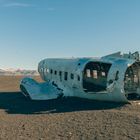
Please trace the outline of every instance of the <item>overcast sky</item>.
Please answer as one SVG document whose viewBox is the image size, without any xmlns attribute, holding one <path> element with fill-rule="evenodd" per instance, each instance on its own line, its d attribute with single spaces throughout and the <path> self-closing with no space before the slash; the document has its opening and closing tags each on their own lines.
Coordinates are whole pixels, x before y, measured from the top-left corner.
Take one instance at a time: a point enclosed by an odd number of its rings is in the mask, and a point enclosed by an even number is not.
<svg viewBox="0 0 140 140">
<path fill-rule="evenodd" d="M 36 69 L 39 61 L 44 58 L 51 57 L 79 57 L 86 56 L 95 57 L 104 55 L 118 51 L 128 52 L 131 51 L 140 51 L 140 0 L 0 0 L 0 68 L 15 68 Z"/>
</svg>

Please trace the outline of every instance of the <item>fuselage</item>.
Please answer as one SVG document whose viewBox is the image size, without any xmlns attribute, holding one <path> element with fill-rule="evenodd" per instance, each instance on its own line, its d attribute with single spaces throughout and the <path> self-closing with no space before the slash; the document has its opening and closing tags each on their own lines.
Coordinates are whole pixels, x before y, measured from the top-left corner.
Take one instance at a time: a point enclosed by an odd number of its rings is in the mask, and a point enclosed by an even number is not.
<svg viewBox="0 0 140 140">
<path fill-rule="evenodd" d="M 77 97 L 97 100 L 108 101 L 124 102 L 128 102 L 128 96 L 133 94 L 140 95 L 140 62 L 133 59 L 124 58 L 112 57 L 104 57 L 100 58 L 84 58 L 58 59 L 45 59 L 40 62 L 38 66 L 38 70 L 43 80 L 55 86 L 63 92 L 64 96 L 73 96 Z"/>
</svg>

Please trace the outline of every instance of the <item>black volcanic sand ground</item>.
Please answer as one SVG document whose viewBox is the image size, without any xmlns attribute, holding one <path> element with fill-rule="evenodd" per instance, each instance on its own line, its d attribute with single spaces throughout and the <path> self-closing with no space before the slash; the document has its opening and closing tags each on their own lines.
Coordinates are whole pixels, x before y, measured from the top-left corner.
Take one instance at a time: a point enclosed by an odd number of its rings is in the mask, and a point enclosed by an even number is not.
<svg viewBox="0 0 140 140">
<path fill-rule="evenodd" d="M 48 101 L 31 101 L 27 99 L 19 92 L 13 92 L 19 90 L 17 85 L 22 77 L 10 77 L 0 77 L 0 91 L 1 89 L 0 96 L 0 140 L 31 140 L 29 139 L 38 140 L 99 140 L 140 140 L 140 103 L 132 101 L 131 104 L 119 104 L 102 102 L 98 102 L 89 100 L 73 98 L 60 99 L 56 100 Z M 35 77 L 39 80 L 41 78 Z"/>
</svg>

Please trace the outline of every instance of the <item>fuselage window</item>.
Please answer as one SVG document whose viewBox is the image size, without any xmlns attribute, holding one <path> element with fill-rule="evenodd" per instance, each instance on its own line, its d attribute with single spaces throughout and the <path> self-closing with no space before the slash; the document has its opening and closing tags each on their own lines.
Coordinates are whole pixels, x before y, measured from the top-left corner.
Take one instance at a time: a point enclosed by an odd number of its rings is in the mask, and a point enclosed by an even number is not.
<svg viewBox="0 0 140 140">
<path fill-rule="evenodd" d="M 71 79 L 74 79 L 74 74 L 71 73 Z"/>
<path fill-rule="evenodd" d="M 65 72 L 64 75 L 64 80 L 68 80 L 68 72 Z"/>
<path fill-rule="evenodd" d="M 55 71 L 55 75 L 57 75 L 57 71 Z"/>
<path fill-rule="evenodd" d="M 102 72 L 102 76 L 105 77 L 106 75 L 106 73 L 104 72 Z"/>
<path fill-rule="evenodd" d="M 96 79 L 98 78 L 98 75 L 97 70 L 93 70 L 93 78 Z"/>
<path fill-rule="evenodd" d="M 59 76 L 62 76 L 62 72 L 60 70 L 59 72 Z"/>
<path fill-rule="evenodd" d="M 50 72 L 49 69 L 46 69 L 46 72 L 49 73 Z"/>
<path fill-rule="evenodd" d="M 59 71 L 60 81 L 62 81 L 62 71 Z"/>
<path fill-rule="evenodd" d="M 47 68 L 45 68 L 44 71 L 44 73 L 47 73 Z"/>
<path fill-rule="evenodd" d="M 86 77 L 91 77 L 91 74 L 90 69 L 87 69 L 86 72 Z"/>
<path fill-rule="evenodd" d="M 138 77 L 136 76 L 138 75 L 134 75 L 134 83 L 138 83 L 139 81 Z"/>
<path fill-rule="evenodd" d="M 43 68 L 41 68 L 41 73 L 43 73 Z"/>
<path fill-rule="evenodd" d="M 80 80 L 80 76 L 78 74 L 77 79 L 79 82 Z"/>
<path fill-rule="evenodd" d="M 52 68 L 50 71 L 51 75 L 53 72 Z"/>
<path fill-rule="evenodd" d="M 44 73 L 44 68 L 42 68 L 41 72 Z"/>
</svg>

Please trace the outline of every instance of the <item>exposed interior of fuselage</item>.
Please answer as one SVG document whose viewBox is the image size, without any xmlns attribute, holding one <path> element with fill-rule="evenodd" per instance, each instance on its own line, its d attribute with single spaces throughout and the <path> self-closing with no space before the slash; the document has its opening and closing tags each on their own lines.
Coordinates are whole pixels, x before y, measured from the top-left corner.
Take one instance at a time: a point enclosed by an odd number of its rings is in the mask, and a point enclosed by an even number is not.
<svg viewBox="0 0 140 140">
<path fill-rule="evenodd" d="M 105 91 L 107 87 L 107 77 L 109 70 L 111 66 L 111 64 L 99 62 L 89 62 L 85 67 L 83 74 L 83 87 L 85 92 L 98 92 Z"/>
<path fill-rule="evenodd" d="M 127 99 L 131 100 L 132 99 L 140 99 L 140 62 L 137 62 L 132 65 L 133 66 L 128 67 L 128 68 L 125 74 L 124 83 L 124 88 L 126 95 Z"/>
<path fill-rule="evenodd" d="M 107 86 L 107 78 L 109 70 L 110 70 L 111 64 L 98 62 L 89 62 L 85 67 L 83 74 L 83 87 L 85 92 L 101 92 L 106 90 Z M 129 100 L 136 99 L 140 99 L 140 62 L 137 62 L 127 68 L 124 79 L 124 90 L 126 94 L 127 99 Z"/>
</svg>

